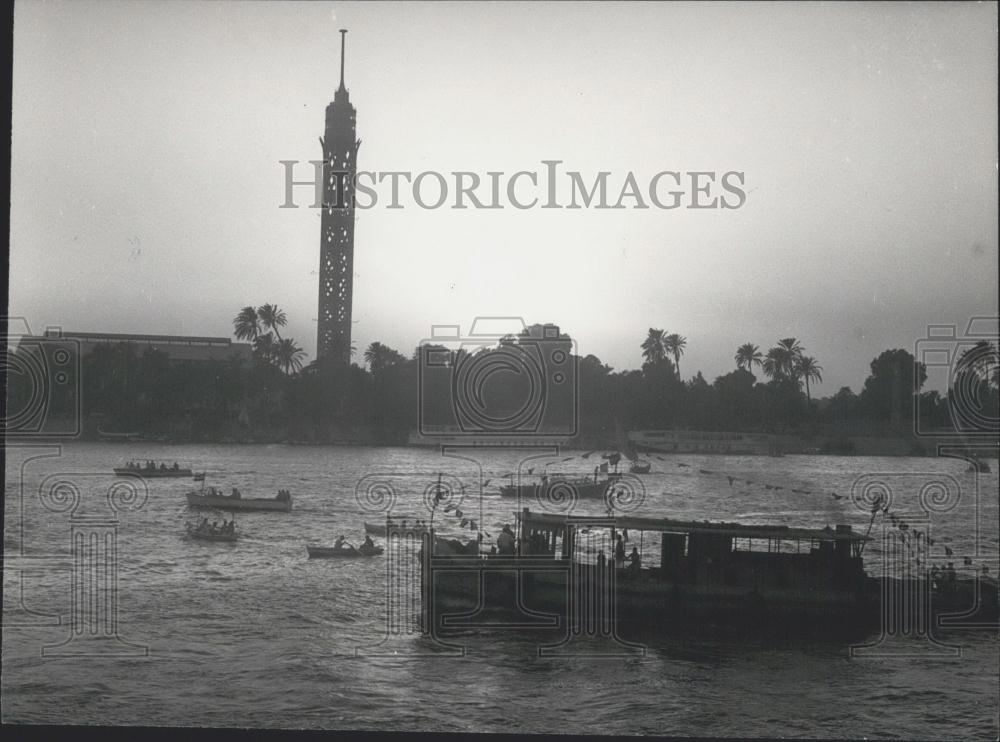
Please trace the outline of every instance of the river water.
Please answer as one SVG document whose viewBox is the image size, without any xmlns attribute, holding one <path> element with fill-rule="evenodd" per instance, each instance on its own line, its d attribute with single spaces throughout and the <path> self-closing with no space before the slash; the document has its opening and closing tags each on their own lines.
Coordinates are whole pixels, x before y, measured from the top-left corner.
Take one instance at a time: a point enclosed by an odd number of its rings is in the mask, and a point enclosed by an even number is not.
<svg viewBox="0 0 1000 742">
<path fill-rule="evenodd" d="M 497 487 L 512 470 L 592 474 L 601 452 L 462 451 L 269 445 L 11 444 L 6 449 L 2 714 L 4 722 L 363 729 L 696 735 L 994 739 L 998 737 L 998 644 L 996 628 L 902 635 L 854 654 L 846 643 L 794 640 L 736 641 L 673 637 L 602 657 L 539 656 L 537 640 L 527 633 L 467 632 L 449 651 L 406 629 L 387 643 L 387 558 L 360 560 L 308 560 L 305 543 L 331 544 L 340 532 L 357 544 L 363 537 L 363 521 L 382 521 L 387 510 L 400 517 L 430 519 L 425 492 L 440 473 L 450 501 L 494 538 L 517 505 L 497 497 Z M 885 491 L 892 496 L 891 512 L 935 539 L 922 555 L 923 564 L 953 562 L 962 575 L 987 567 L 996 577 L 998 548 L 998 474 L 970 474 L 962 460 L 788 456 L 780 458 L 672 455 L 650 458 L 654 471 L 632 481 L 630 497 L 618 507 L 638 515 L 821 527 L 843 523 L 865 532 L 870 520 L 864 492 Z M 243 497 L 270 497 L 283 487 L 295 497 L 292 513 L 241 513 L 237 544 L 198 542 L 185 537 L 185 523 L 200 517 L 188 511 L 182 495 L 196 485 L 189 480 L 151 479 L 134 501 L 110 471 L 130 459 L 175 461 L 207 474 L 207 483 L 241 490 Z M 102 566 L 69 560 L 73 532 L 100 535 L 100 557 L 116 577 L 116 591 L 97 612 L 101 642 L 74 633 L 82 623 L 72 614 L 74 586 L 93 585 Z M 594 501 L 525 503 L 534 509 L 601 514 L 604 508 Z M 864 555 L 869 574 L 895 568 L 876 537 Z M 439 533 L 469 537 L 470 528 L 441 507 L 434 515 Z"/>
</svg>

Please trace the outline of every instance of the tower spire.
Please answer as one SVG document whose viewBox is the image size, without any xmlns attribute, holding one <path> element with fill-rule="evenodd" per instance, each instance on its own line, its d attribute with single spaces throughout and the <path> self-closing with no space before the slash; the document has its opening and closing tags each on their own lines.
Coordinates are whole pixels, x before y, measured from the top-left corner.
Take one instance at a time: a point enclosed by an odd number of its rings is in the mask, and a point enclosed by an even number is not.
<svg viewBox="0 0 1000 742">
<path fill-rule="evenodd" d="M 346 36 L 347 29 L 340 29 L 339 31 L 341 35 L 341 59 L 340 82 L 339 90 L 345 90 L 344 79 L 345 53 Z"/>
</svg>

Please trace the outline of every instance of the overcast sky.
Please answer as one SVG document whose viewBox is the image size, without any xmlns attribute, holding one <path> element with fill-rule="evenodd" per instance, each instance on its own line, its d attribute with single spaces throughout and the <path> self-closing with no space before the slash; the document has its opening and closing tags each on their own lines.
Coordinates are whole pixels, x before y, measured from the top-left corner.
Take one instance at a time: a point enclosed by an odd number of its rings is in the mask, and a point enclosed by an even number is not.
<svg viewBox="0 0 1000 742">
<path fill-rule="evenodd" d="M 348 27 L 346 80 L 356 111 L 362 170 L 539 171 L 545 158 L 591 177 L 606 169 L 619 184 L 628 171 L 743 170 L 748 198 L 738 210 L 421 210 L 408 198 L 402 210 L 359 210 L 355 237 L 354 340 L 360 350 L 377 339 L 408 354 L 433 324 L 469 324 L 476 315 L 510 315 L 559 324 L 580 346 L 618 369 L 640 366 L 640 343 L 651 325 L 688 337 L 683 376 L 701 369 L 709 380 L 732 369 L 735 347 L 750 340 L 765 349 L 780 337 L 796 336 L 825 369 L 819 396 L 848 385 L 859 391 L 873 357 L 888 347 L 912 348 L 928 324 L 966 323 L 970 316 L 997 313 L 997 4 L 540 4 L 57 2 L 20 1 L 15 10 L 10 281 L 10 314 L 26 317 L 36 333 L 49 324 L 80 331 L 230 335 L 232 318 L 243 305 L 275 302 L 287 311 L 290 334 L 312 355 L 315 351 L 320 220 L 306 188 L 297 191 L 300 210 L 283 210 L 283 161 L 317 159 L 325 109 L 339 81 L 339 28 Z"/>
</svg>

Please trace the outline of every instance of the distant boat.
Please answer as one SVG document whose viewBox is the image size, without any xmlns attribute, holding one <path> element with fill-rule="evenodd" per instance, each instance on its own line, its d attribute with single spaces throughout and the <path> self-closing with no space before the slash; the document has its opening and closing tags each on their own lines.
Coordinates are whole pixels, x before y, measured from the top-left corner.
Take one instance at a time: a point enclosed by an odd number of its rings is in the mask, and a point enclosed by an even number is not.
<svg viewBox="0 0 1000 742">
<path fill-rule="evenodd" d="M 651 469 L 651 464 L 648 462 L 644 464 L 640 464 L 637 462 L 630 465 L 630 473 L 637 474 L 646 474 L 650 473 Z"/>
<path fill-rule="evenodd" d="M 344 548 L 328 547 L 308 545 L 306 547 L 309 558 L 331 558 L 335 557 L 346 558 L 371 557 L 380 555 L 384 552 L 384 548 L 380 546 L 366 547 L 363 543 L 362 546 L 357 548 L 353 547 Z"/>
<path fill-rule="evenodd" d="M 188 522 L 187 527 L 188 537 L 196 539 L 217 542 L 226 542 L 231 543 L 237 541 L 237 534 L 235 530 L 231 532 L 213 532 L 207 529 L 194 527 Z"/>
<path fill-rule="evenodd" d="M 157 468 L 135 467 L 115 467 L 113 470 L 116 476 L 129 475 L 140 476 L 146 478 L 187 478 L 192 476 L 192 470 L 188 468 Z"/>
<path fill-rule="evenodd" d="M 212 486 L 205 492 L 196 490 L 186 494 L 188 506 L 196 508 L 213 508 L 234 511 L 268 511 L 289 512 L 292 508 L 292 498 L 290 494 L 279 494 L 272 498 L 243 498 L 237 494 L 226 496 Z"/>
<path fill-rule="evenodd" d="M 543 478 L 541 482 L 525 484 L 512 484 L 504 485 L 499 488 L 501 496 L 526 498 L 535 497 L 545 498 L 550 497 L 560 501 L 565 494 L 572 492 L 578 498 L 602 498 L 613 483 L 619 479 L 621 475 L 613 475 L 596 481 L 592 478 L 567 479 L 563 478 Z"/>
</svg>

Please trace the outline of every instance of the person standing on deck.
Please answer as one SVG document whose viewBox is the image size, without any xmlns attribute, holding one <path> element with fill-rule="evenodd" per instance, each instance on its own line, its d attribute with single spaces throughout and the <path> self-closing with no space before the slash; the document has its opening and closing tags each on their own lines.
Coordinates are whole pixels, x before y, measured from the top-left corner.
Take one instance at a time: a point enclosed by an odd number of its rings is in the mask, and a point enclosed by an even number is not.
<svg viewBox="0 0 1000 742">
<path fill-rule="evenodd" d="M 629 557 L 630 564 L 629 569 L 630 573 L 638 574 L 641 567 L 641 558 L 637 551 L 637 547 L 634 547 Z"/>
<path fill-rule="evenodd" d="M 515 540 L 509 525 L 505 525 L 502 530 L 497 539 L 498 552 L 502 555 L 513 555 L 515 552 Z"/>
</svg>

